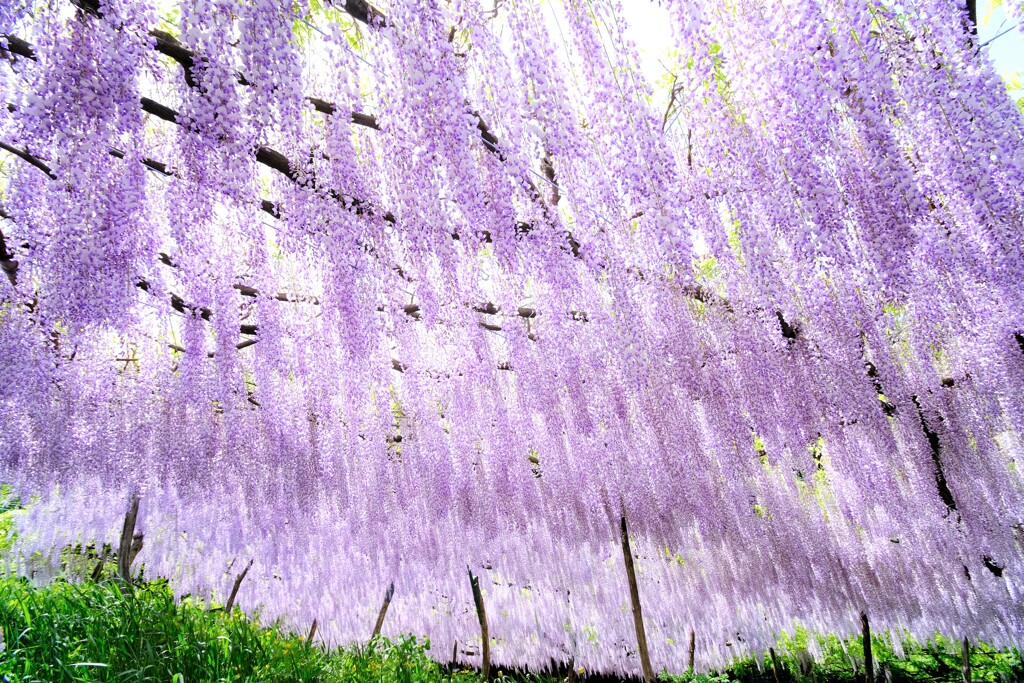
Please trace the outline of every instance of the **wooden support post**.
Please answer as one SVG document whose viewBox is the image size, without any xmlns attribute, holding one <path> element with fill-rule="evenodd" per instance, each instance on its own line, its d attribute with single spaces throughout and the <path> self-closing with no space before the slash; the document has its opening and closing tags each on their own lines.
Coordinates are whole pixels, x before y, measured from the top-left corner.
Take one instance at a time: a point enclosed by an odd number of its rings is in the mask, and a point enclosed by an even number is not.
<svg viewBox="0 0 1024 683">
<path fill-rule="evenodd" d="M 695 662 L 695 632 L 692 628 L 689 633 L 689 645 L 688 670 L 692 673 L 694 672 Z"/>
<path fill-rule="evenodd" d="M 110 551 L 108 546 L 104 545 L 103 549 L 98 562 L 91 575 L 91 579 L 94 583 L 100 581 L 104 567 Z"/>
<path fill-rule="evenodd" d="M 233 608 L 238 591 L 241 584 L 252 565 L 254 560 L 250 559 L 250 561 L 242 571 L 235 579 L 233 586 L 226 603 L 225 604 L 224 611 L 230 614 Z"/>
<path fill-rule="evenodd" d="M 473 575 L 472 571 L 467 568 L 471 585 L 474 601 L 481 629 L 482 639 L 482 678 L 485 683 L 490 682 L 490 646 L 488 628 L 484 603 L 478 577 Z"/>
<path fill-rule="evenodd" d="M 769 648 L 769 652 L 772 664 L 774 680 L 774 683 L 781 683 L 780 671 L 776 654 L 773 648 Z"/>
<path fill-rule="evenodd" d="M 871 641 L 871 634 L 869 622 L 866 612 L 862 612 L 861 616 L 862 630 L 863 647 L 865 670 L 865 683 L 874 683 L 874 670 Z"/>
<path fill-rule="evenodd" d="M 308 635 L 305 641 L 311 646 L 317 631 L 318 625 L 317 619 L 314 618 L 311 625 Z"/>
<path fill-rule="evenodd" d="M 962 671 L 963 683 L 972 683 L 972 674 L 970 656 L 970 644 L 968 638 L 964 637 L 962 645 Z"/>
<path fill-rule="evenodd" d="M 141 548 L 142 542 L 140 534 L 136 542 L 135 529 L 140 501 L 138 493 L 133 492 L 130 501 L 128 509 L 125 516 L 119 544 L 118 557 L 118 576 L 126 586 L 131 586 L 131 576 L 130 571 L 132 562 L 135 556 Z"/>
<path fill-rule="evenodd" d="M 379 635 L 387 612 L 394 593 L 394 584 L 392 581 L 387 590 L 381 607 L 371 636 L 371 640 L 375 637 Z"/>
<path fill-rule="evenodd" d="M 629 542 L 626 518 L 622 516 L 621 525 L 622 546 L 626 570 L 628 579 L 634 624 L 644 680 L 647 683 L 652 683 L 655 678 L 649 655 L 642 616 L 642 612 L 635 572 L 633 557 Z"/>
</svg>

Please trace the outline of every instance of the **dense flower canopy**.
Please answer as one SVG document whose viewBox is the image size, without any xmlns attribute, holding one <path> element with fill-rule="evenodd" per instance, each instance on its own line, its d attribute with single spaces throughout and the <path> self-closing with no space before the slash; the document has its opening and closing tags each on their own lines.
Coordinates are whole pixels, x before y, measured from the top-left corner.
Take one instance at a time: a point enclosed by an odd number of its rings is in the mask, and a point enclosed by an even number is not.
<svg viewBox="0 0 1024 683">
<path fill-rule="evenodd" d="M 655 668 L 683 669 L 692 628 L 701 668 L 768 646 L 782 628 L 850 631 L 865 610 L 876 627 L 966 635 L 1019 646 L 1024 628 L 1024 121 L 971 33 L 966 10 L 953 0 L 664 0 L 675 38 L 663 83 L 647 82 L 626 25 L 632 0 L 391 0 L 377 8 L 360 0 L 197 0 L 175 4 L 127 0 L 3 0 L 0 11 L 4 90 L 0 337 L 0 478 L 37 501 L 20 521 L 23 557 L 92 541 L 115 543 L 130 495 L 139 495 L 145 574 L 169 576 L 177 591 L 224 598 L 240 565 L 254 561 L 238 602 L 302 628 L 315 618 L 326 641 L 366 639 L 387 585 L 396 589 L 384 631 L 428 633 L 438 657 L 474 660 L 480 644 L 465 568 L 482 576 L 497 661 L 533 666 L 570 659 L 589 669 L 635 672 L 635 644 L 617 528 L 628 518 Z"/>
</svg>

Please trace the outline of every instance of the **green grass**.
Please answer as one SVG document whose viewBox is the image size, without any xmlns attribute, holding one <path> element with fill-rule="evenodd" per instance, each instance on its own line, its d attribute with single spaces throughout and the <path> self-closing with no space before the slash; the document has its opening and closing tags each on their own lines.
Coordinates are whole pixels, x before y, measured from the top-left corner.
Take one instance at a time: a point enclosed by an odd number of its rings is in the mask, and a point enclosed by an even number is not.
<svg viewBox="0 0 1024 683">
<path fill-rule="evenodd" d="M 410 637 L 391 642 L 381 637 L 365 647 L 336 650 L 329 653 L 274 625 L 263 628 L 236 609 L 232 615 L 208 611 L 190 600 L 176 602 L 165 581 L 149 582 L 138 587 L 130 594 L 123 593 L 116 582 L 73 584 L 61 581 L 39 590 L 22 581 L 0 581 L 0 623 L 6 640 L 5 651 L 0 657 L 0 679 L 12 683 L 38 681 L 42 683 L 97 681 L 182 683 L 205 682 L 291 682 L 417 683 L 442 680 L 441 668 L 427 657 L 425 642 Z"/>
<path fill-rule="evenodd" d="M 863 668 L 863 640 L 859 637 L 844 641 L 834 636 L 816 636 L 801 629 L 794 635 L 782 634 L 775 647 L 780 683 L 862 683 L 865 679 Z M 903 656 L 898 656 L 892 646 L 891 633 L 873 634 L 871 641 L 876 679 L 885 683 L 963 683 L 961 643 L 939 636 L 924 644 L 914 643 L 907 634 L 903 642 Z M 972 683 L 1024 683 L 1024 660 L 1017 649 L 999 650 L 983 643 L 973 643 L 971 649 Z M 727 671 L 674 676 L 663 673 L 662 678 L 672 683 L 775 683 L 771 659 L 765 656 L 763 670 L 751 656 L 734 662 Z M 813 638 L 821 652 L 820 660 L 814 661 L 808 654 L 808 646 Z"/>
<path fill-rule="evenodd" d="M 189 599 L 176 601 L 166 581 L 149 581 L 123 593 L 116 580 L 69 582 L 61 579 L 44 588 L 35 588 L 24 580 L 0 577 L 0 621 L 5 641 L 0 657 L 0 683 L 62 683 L 66 682 L 255 683 L 481 683 L 475 670 L 453 671 L 429 659 L 429 641 L 408 636 L 392 641 L 379 637 L 367 645 L 327 651 L 274 624 L 265 627 L 236 608 L 231 615 L 220 610 L 208 611 L 201 602 Z M 863 681 L 860 639 L 842 641 L 834 637 L 816 637 L 824 657 L 813 663 L 806 652 L 813 635 L 800 631 L 780 638 L 775 649 L 780 668 L 780 683 L 853 683 Z M 962 683 L 959 644 L 940 637 L 922 645 L 904 645 L 905 657 L 896 657 L 887 633 L 871 640 L 879 679 L 888 683 Z M 1024 663 L 1018 650 L 999 651 L 978 643 L 972 649 L 973 683 L 1007 683 L 1024 681 Z M 667 683 L 774 683 L 770 659 L 763 670 L 749 657 L 720 672 L 674 675 L 663 673 L 660 678 Z M 561 683 L 564 679 L 550 675 L 498 671 L 496 683 Z"/>
</svg>

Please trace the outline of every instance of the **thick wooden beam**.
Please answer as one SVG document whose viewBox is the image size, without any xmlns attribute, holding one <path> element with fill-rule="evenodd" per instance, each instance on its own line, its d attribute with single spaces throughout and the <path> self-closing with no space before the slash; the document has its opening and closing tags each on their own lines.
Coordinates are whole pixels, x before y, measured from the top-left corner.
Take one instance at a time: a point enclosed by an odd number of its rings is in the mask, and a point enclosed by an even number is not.
<svg viewBox="0 0 1024 683">
<path fill-rule="evenodd" d="M 315 177 L 305 175 L 295 169 L 285 155 L 269 147 L 261 146 L 256 149 L 255 158 L 257 162 L 283 175 L 296 184 L 313 190 L 317 189 Z M 325 194 L 359 216 L 376 217 L 394 225 L 398 222 L 392 212 L 380 209 L 367 200 L 350 196 L 329 188 Z M 156 38 L 158 50 L 179 62 L 186 71 L 186 80 L 191 87 L 198 87 L 189 77 L 193 62 L 193 54 L 172 37 L 159 31 L 151 31 Z M 145 97 L 139 101 L 144 112 L 175 125 L 181 125 L 178 112 L 172 108 Z M 56 178 L 49 166 L 26 151 L 0 142 L 0 147 L 34 165 L 52 178 Z M 477 114 L 479 129 L 486 148 L 503 161 L 505 157 L 497 147 L 497 140 Z M 570 231 L 565 231 L 566 244 L 562 247 L 576 258 L 581 258 L 580 245 Z M 365 114 L 352 113 L 352 122 L 371 128 L 380 129 L 375 119 Z M 165 163 L 143 158 L 142 163 L 153 170 L 165 175 L 171 175 Z M 19 55 L 30 55 L 30 59 L 37 59 L 32 46 L 13 36 L 7 36 L 20 46 Z M 309 98 L 319 112 L 334 113 L 334 104 L 314 98 Z M 261 209 L 275 217 L 279 217 L 279 211 L 272 201 L 262 200 Z M 79 0 L 78 5 L 84 10 L 98 15 L 98 4 L 88 0 Z M 517 223 L 515 229 L 516 235 L 525 235 L 533 230 L 533 225 Z M 111 154 L 123 159 L 124 153 L 114 149 Z M 487 242 L 491 241 L 489 233 L 483 230 L 482 235 Z M 248 85 L 244 78 L 240 77 L 243 84 Z"/>
<path fill-rule="evenodd" d="M 305 176 L 295 169 L 284 154 L 272 148 L 261 146 L 256 149 L 255 158 L 258 163 L 283 175 L 295 184 L 312 189 L 316 189 L 315 178 Z M 393 224 L 397 221 L 391 212 L 381 212 L 366 200 L 348 196 L 331 189 L 326 192 L 331 198 L 340 203 L 347 209 L 360 216 L 377 216 Z M 163 120 L 176 125 L 181 125 L 180 115 L 176 110 L 147 98 L 141 98 L 140 102 L 144 111 Z"/>
<path fill-rule="evenodd" d="M 490 642 L 484 602 L 480 586 L 478 577 L 474 576 L 471 570 L 468 570 L 471 587 L 477 614 L 481 629 L 482 641 L 482 662 L 481 669 L 483 681 L 486 683 L 490 680 Z"/>
<path fill-rule="evenodd" d="M 156 51 L 173 60 L 182 67 L 186 84 L 193 88 L 199 87 L 194 74 L 196 54 L 172 35 L 164 31 L 154 29 L 149 32 L 149 36 L 154 39 L 154 47 Z M 349 0 L 343 9 L 364 23 L 369 23 L 374 15 L 382 16 L 378 11 L 363 0 Z M 355 125 L 381 130 L 374 116 L 358 112 L 351 112 L 351 120 Z M 306 97 L 316 110 L 327 115 L 334 115 L 338 109 L 334 103 L 315 97 Z M 9 51 L 13 54 L 35 60 L 35 54 L 32 46 L 12 36 L 16 42 Z M 102 16 L 98 0 L 71 0 L 74 4 L 84 11 L 98 17 Z M 241 73 L 236 73 L 236 81 L 243 86 L 251 86 L 252 82 Z M 384 26 L 387 22 L 375 22 Z"/>
<path fill-rule="evenodd" d="M 394 584 L 392 581 L 387 590 L 382 604 L 371 636 L 371 640 L 380 634 L 388 609 L 394 593 Z"/>
<path fill-rule="evenodd" d="M 257 162 L 281 174 L 298 184 L 315 188 L 315 179 L 304 177 L 293 167 L 285 155 L 269 147 L 259 146 L 255 155 Z M 168 34 L 152 30 L 151 35 L 156 38 L 157 50 L 175 60 L 185 69 L 186 81 L 190 87 L 198 87 L 191 75 L 194 64 L 194 54 Z M 333 190 L 327 190 L 330 196 L 358 215 L 377 216 L 390 223 L 395 224 L 395 216 L 389 212 L 381 212 L 365 200 L 348 196 Z M 139 102 L 144 112 L 170 123 L 181 125 L 179 113 L 172 108 L 144 96 Z M 37 167 L 53 179 L 57 179 L 50 167 L 36 157 L 6 143 L 0 142 L 0 148 L 18 156 Z M 35 60 L 36 55 L 31 45 L 13 36 L 8 36 L 9 52 Z M 363 114 L 351 116 L 354 123 L 377 129 L 379 127 L 374 118 Z M 89 13 L 99 15 L 98 3 L 87 0 L 79 0 L 78 6 Z M 166 165 L 146 159 L 145 164 L 166 175 Z M 329 108 L 333 113 L 334 105 L 317 99 L 322 107 L 314 103 L 321 112 Z M 240 77 L 244 84 L 248 85 L 244 78 Z"/>
<path fill-rule="evenodd" d="M 629 587 L 634 625 L 644 681 L 648 683 L 653 683 L 655 676 L 650 660 L 642 614 L 642 609 L 638 589 L 633 558 L 629 540 L 626 518 L 621 516 L 621 526 L 622 547 Z"/>
<path fill-rule="evenodd" d="M 384 27 L 389 25 L 387 18 L 381 11 L 365 0 L 334 0 L 333 5 L 342 9 L 355 19 L 370 26 L 377 27 Z M 506 156 L 499 146 L 499 141 L 482 117 L 477 111 L 472 112 L 477 121 L 477 129 L 486 150 L 492 154 L 501 162 L 506 161 Z M 548 156 L 548 166 L 550 166 L 550 160 Z M 324 111 L 318 106 L 318 111 Z M 554 173 L 552 168 L 552 178 Z"/>
<path fill-rule="evenodd" d="M 14 61 L 17 57 L 26 58 L 36 62 L 37 57 L 33 47 L 28 43 L 14 35 L 8 34 L 3 36 L 3 41 L 0 41 L 0 52 L 8 54 L 7 59 Z M 4 41 L 6 41 L 6 46 L 2 46 Z"/>
</svg>

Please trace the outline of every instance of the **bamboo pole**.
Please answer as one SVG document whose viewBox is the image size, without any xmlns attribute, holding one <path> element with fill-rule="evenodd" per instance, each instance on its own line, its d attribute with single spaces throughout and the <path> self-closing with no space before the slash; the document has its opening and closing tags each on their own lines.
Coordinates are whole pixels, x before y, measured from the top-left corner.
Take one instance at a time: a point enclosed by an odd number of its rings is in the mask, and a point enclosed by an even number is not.
<svg viewBox="0 0 1024 683">
<path fill-rule="evenodd" d="M 475 605 L 481 629 L 482 641 L 482 677 L 485 682 L 490 681 L 490 645 L 488 628 L 484 603 L 478 577 L 474 576 L 471 570 L 466 569 L 468 572 Z"/>
<path fill-rule="evenodd" d="M 384 620 L 394 593 L 394 584 L 392 581 L 387 590 L 381 607 L 371 636 L 371 640 L 380 634 Z"/>
<path fill-rule="evenodd" d="M 632 552 L 630 546 L 626 519 L 624 514 L 621 518 L 621 527 L 622 547 L 629 586 L 633 618 L 644 681 L 650 683 L 654 682 L 654 672 L 650 661 L 642 615 L 642 611 L 636 578 Z"/>
<path fill-rule="evenodd" d="M 972 683 L 972 674 L 970 656 L 970 643 L 967 637 L 964 637 L 962 645 L 962 669 L 963 683 Z"/>
<path fill-rule="evenodd" d="M 241 584 L 252 565 L 254 560 L 250 559 L 249 563 L 246 566 L 236 577 L 227 601 L 224 608 L 224 611 L 230 614 L 234 605 L 237 594 Z"/>
<path fill-rule="evenodd" d="M 864 658 L 865 668 L 865 683 L 874 683 L 874 670 L 871 641 L 871 634 L 869 622 L 866 612 L 861 612 L 862 633 Z"/>
<path fill-rule="evenodd" d="M 125 516 L 119 544 L 118 559 L 118 576 L 125 585 L 131 586 L 131 576 L 130 571 L 132 562 L 138 550 L 133 553 L 133 549 L 135 538 L 135 529 L 140 501 L 138 493 L 133 491 L 129 506 Z M 138 544 L 141 548 L 141 536 Z"/>
</svg>

